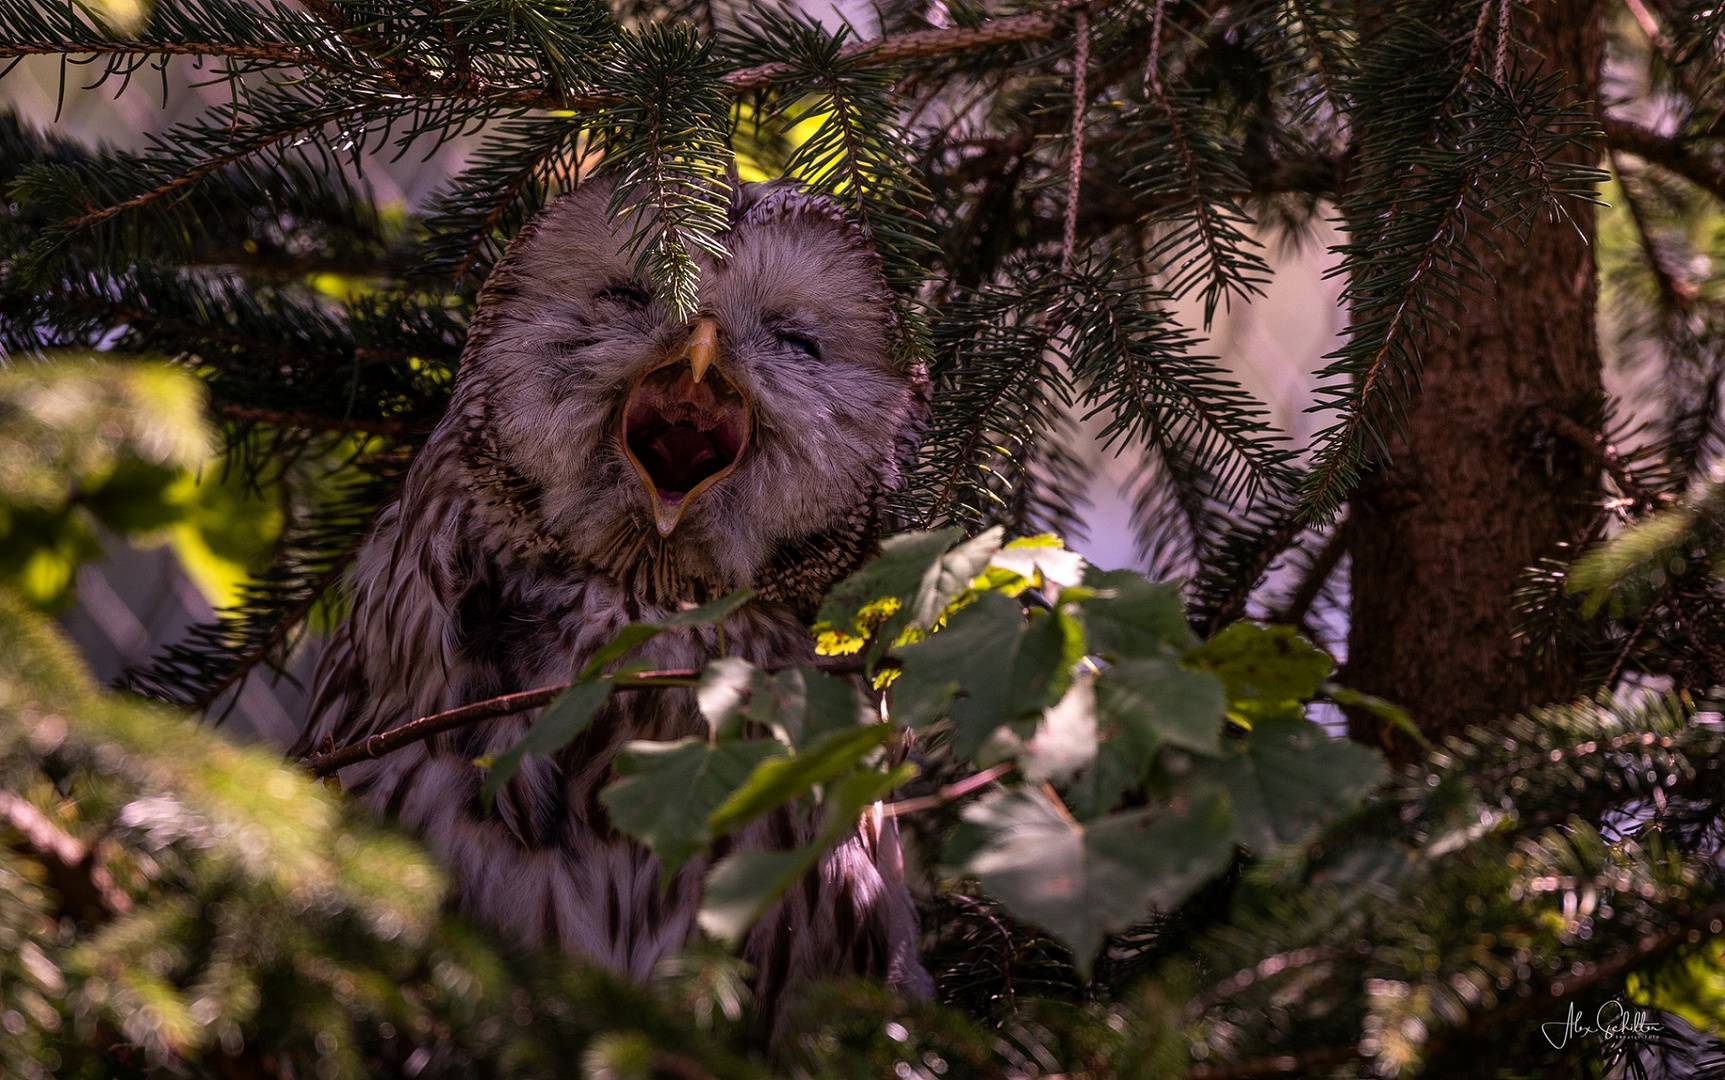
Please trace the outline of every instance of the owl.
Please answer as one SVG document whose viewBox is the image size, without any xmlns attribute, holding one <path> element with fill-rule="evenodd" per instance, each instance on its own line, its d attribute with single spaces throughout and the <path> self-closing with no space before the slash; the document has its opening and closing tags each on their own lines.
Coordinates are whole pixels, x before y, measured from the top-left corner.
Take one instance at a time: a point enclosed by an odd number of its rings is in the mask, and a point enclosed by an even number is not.
<svg viewBox="0 0 1725 1080">
<path fill-rule="evenodd" d="M 448 410 L 355 558 L 349 581 L 353 606 L 322 659 L 300 753 L 353 744 L 416 717 L 514 691 L 565 681 L 628 622 L 656 619 L 747 585 L 758 595 L 722 625 L 727 651 L 767 668 L 813 660 L 807 622 L 826 591 L 870 555 L 927 414 L 927 375 L 891 361 L 897 326 L 877 254 L 834 202 L 786 182 L 732 186 L 725 257 L 703 263 L 694 318 L 670 311 L 627 254 L 628 211 L 612 216 L 610 185 L 595 181 L 552 203 L 517 236 L 481 291 Z M 703 860 L 681 869 L 663 889 L 653 854 L 611 827 L 598 796 L 625 741 L 707 734 L 691 689 L 616 694 L 578 740 L 551 759 L 529 759 L 487 808 L 475 759 L 507 749 L 526 732 L 533 714 L 496 718 L 340 771 L 343 788 L 423 836 L 451 869 L 456 907 L 523 943 L 556 946 L 640 980 L 694 935 Z M 761 919 L 741 948 L 755 972 L 757 1012 L 769 1027 L 798 980 L 848 974 L 874 974 L 905 996 L 928 997 L 934 988 L 916 953 L 917 924 L 892 823 L 867 819 Z M 667 632 L 646 649 L 661 668 L 698 668 L 721 653 L 716 629 Z M 811 825 L 784 811 L 729 837 L 729 850 L 790 847 L 810 837 Z"/>
</svg>

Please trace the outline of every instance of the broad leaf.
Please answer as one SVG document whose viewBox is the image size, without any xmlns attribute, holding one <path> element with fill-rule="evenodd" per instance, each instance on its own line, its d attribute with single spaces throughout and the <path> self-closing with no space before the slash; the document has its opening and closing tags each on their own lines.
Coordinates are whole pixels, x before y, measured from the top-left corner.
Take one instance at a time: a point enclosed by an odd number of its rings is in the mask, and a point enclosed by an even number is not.
<svg viewBox="0 0 1725 1080">
<path fill-rule="evenodd" d="M 1143 770 L 1142 759 L 1133 751 L 1126 749 L 1119 737 L 1100 743 L 1091 763 L 1064 792 L 1069 809 L 1079 818 L 1085 820 L 1100 816 L 1116 806 L 1127 789 L 1136 787 L 1140 783 Z"/>
<path fill-rule="evenodd" d="M 1026 580 L 1026 586 L 1039 576 L 1046 595 L 1056 597 L 1064 590 L 1078 584 L 1084 579 L 1087 565 L 1081 555 L 1065 548 L 1063 541 L 1051 532 L 1008 541 L 990 560 L 989 571 L 1001 570 Z"/>
<path fill-rule="evenodd" d="M 1191 671 L 1166 658 L 1122 660 L 1102 673 L 1096 681 L 1097 706 L 1109 738 L 1121 740 L 1123 750 L 1137 762 L 1136 768 L 1142 771 L 1163 743 L 1211 756 L 1220 754 L 1226 703 L 1222 681 L 1209 672 Z"/>
<path fill-rule="evenodd" d="M 1077 676 L 1059 702 L 1044 711 L 1043 718 L 1032 737 L 1024 741 L 1019 758 L 1020 767 L 1026 779 L 1033 783 L 1048 781 L 1064 782 L 1091 764 L 1098 750 L 1098 718 L 1094 674 L 1084 671 Z"/>
<path fill-rule="evenodd" d="M 1266 627 L 1245 621 L 1235 623 L 1185 655 L 1185 661 L 1215 672 L 1225 683 L 1230 715 L 1247 726 L 1267 717 L 1297 719 L 1303 716 L 1303 705 L 1318 694 L 1319 688 L 1334 667 L 1332 657 L 1308 643 L 1294 627 L 1282 625 Z"/>
<path fill-rule="evenodd" d="M 717 834 L 708 827 L 709 814 L 732 794 L 762 762 L 784 754 L 784 746 L 773 739 L 722 742 L 715 746 L 699 739 L 688 738 L 670 742 L 638 741 L 629 743 L 617 756 L 614 768 L 621 778 L 599 794 L 616 827 L 650 847 L 661 862 L 662 882 L 707 846 Z"/>
<path fill-rule="evenodd" d="M 1388 774 L 1379 752 L 1346 740 L 1332 738 L 1318 725 L 1306 720 L 1272 717 L 1260 721 L 1223 759 L 1200 762 L 1181 784 L 1182 789 L 1199 794 L 1220 789 L 1231 797 L 1242 843 L 1261 855 L 1308 838 L 1336 815 L 1351 809 Z"/>
<path fill-rule="evenodd" d="M 957 527 L 933 532 L 899 534 L 884 541 L 881 555 L 833 588 L 818 614 L 816 629 L 839 637 L 838 648 L 872 634 L 871 658 L 875 658 L 907 628 L 930 629 L 952 601 L 963 593 L 1001 546 L 1002 529 L 994 528 L 954 548 L 962 533 Z"/>
<path fill-rule="evenodd" d="M 744 722 L 758 723 L 795 748 L 802 749 L 831 732 L 879 721 L 850 681 L 810 668 L 795 668 L 769 675 L 740 658 L 732 657 L 709 662 L 696 693 L 699 706 L 719 738 L 741 737 Z"/>
<path fill-rule="evenodd" d="M 1193 641 L 1177 584 L 1153 583 L 1140 574 L 1129 570 L 1099 571 L 1093 569 L 1084 577 L 1084 584 L 1099 594 L 1083 600 L 1080 606 L 1088 634 L 1090 652 L 1114 661 L 1135 657 L 1162 656 L 1168 649 L 1185 650 Z"/>
<path fill-rule="evenodd" d="M 884 741 L 891 731 L 891 725 L 882 723 L 864 727 L 854 727 L 831 734 L 819 744 L 804 753 L 762 761 L 736 790 L 711 812 L 707 826 L 715 836 L 730 832 L 800 796 L 816 784 L 826 783 L 851 770 Z"/>
<path fill-rule="evenodd" d="M 705 877 L 702 905 L 696 917 L 704 932 L 732 947 L 736 947 L 767 908 L 817 862 L 822 850 L 817 844 L 785 851 L 763 850 L 736 852 L 719 861 Z"/>
<path fill-rule="evenodd" d="M 1197 802 L 1111 815 L 1086 825 L 1068 818 L 1037 789 L 1027 789 L 990 798 L 966 808 L 964 818 L 982 840 L 963 867 L 1016 916 L 1038 924 L 1072 948 L 1080 969 L 1086 972 L 1104 936 L 1143 920 L 1153 910 L 1170 911 L 1228 864 L 1234 848 L 1234 832 L 1225 794 L 1214 793 Z"/>
<path fill-rule="evenodd" d="M 586 730 L 596 712 L 606 701 L 612 688 L 612 680 L 606 678 L 576 683 L 542 712 L 519 741 L 496 757 L 482 787 L 482 797 L 489 804 L 518 769 L 521 761 L 528 754 L 547 756 L 562 748 Z"/>
<path fill-rule="evenodd" d="M 606 664 L 670 629 L 685 629 L 718 623 L 739 608 L 753 596 L 753 591 L 743 587 L 716 601 L 678 612 L 658 622 L 634 623 L 626 625 L 591 657 L 578 676 L 582 680 L 588 680 L 601 672 Z"/>
<path fill-rule="evenodd" d="M 956 721 L 954 752 L 968 760 L 1000 724 L 1025 721 L 1056 702 L 1070 683 L 1081 642 L 1076 624 L 1063 613 L 1046 613 L 1028 628 L 1019 603 L 999 593 L 985 593 L 950 617 L 946 627 L 924 640 L 894 650 L 903 667 L 893 686 L 894 720 L 917 729 L 946 714 Z"/>
<path fill-rule="evenodd" d="M 748 851 L 735 853 L 718 862 L 707 875 L 698 923 L 707 933 L 734 947 L 768 908 L 805 873 L 816 865 L 822 854 L 849 835 L 863 809 L 915 775 L 914 766 L 902 765 L 885 773 L 868 770 L 855 771 L 830 784 L 823 804 L 823 825 L 813 844 L 785 851 Z"/>
</svg>

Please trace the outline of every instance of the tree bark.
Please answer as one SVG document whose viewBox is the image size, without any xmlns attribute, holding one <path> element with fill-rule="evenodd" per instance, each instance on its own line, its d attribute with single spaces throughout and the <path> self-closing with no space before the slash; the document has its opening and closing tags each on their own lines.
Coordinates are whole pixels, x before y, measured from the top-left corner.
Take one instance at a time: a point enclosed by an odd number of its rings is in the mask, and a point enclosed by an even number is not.
<svg viewBox="0 0 1725 1080">
<path fill-rule="evenodd" d="M 1546 408 L 1596 427 L 1602 390 L 1595 317 L 1597 291 L 1592 207 L 1572 201 L 1568 221 L 1539 220 L 1524 243 L 1497 231 L 1498 252 L 1474 242 L 1489 280 L 1441 310 L 1457 325 L 1453 332 L 1436 331 L 1424 342 L 1422 390 L 1407 412 L 1405 437 L 1392 442 L 1392 457 L 1372 474 L 1352 501 L 1352 613 L 1346 681 L 1356 688 L 1405 705 L 1431 740 L 1576 692 L 1576 667 L 1567 656 L 1534 654 L 1516 639 L 1513 597 L 1527 567 L 1583 536 L 1599 481 L 1597 465 L 1551 438 L 1537 417 Z M 1511 60 L 1523 70 L 1560 71 L 1578 100 L 1595 101 L 1602 55 L 1604 5 L 1598 0 L 1536 0 L 1514 26 L 1525 45 Z M 1353 737 L 1387 748 L 1396 760 L 1414 757 L 1413 745 L 1375 718 L 1359 715 L 1350 720 Z"/>
</svg>

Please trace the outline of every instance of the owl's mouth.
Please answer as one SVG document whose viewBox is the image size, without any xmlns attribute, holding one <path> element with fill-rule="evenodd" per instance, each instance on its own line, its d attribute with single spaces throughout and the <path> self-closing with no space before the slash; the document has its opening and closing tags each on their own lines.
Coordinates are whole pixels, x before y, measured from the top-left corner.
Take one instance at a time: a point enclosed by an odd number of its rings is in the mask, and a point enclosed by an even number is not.
<svg viewBox="0 0 1725 1080">
<path fill-rule="evenodd" d="M 652 501 L 656 525 L 662 536 L 671 533 L 691 499 L 734 470 L 749 439 L 750 425 L 747 397 L 713 365 L 701 364 L 699 372 L 687 356 L 649 372 L 632 390 L 623 409 L 622 441 L 629 458 L 646 487 Z"/>
</svg>

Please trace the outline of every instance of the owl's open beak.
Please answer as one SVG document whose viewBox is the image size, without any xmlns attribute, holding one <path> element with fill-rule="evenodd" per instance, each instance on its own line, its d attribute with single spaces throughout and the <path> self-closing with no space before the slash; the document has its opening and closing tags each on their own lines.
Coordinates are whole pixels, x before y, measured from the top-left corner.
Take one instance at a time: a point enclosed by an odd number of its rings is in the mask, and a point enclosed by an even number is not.
<svg viewBox="0 0 1725 1080">
<path fill-rule="evenodd" d="M 624 406 L 620 436 L 626 454 L 646 488 L 659 534 L 670 535 L 694 497 L 734 471 L 751 434 L 748 396 L 729 379 L 717 363 L 719 328 L 714 319 L 698 318 L 682 348 L 671 359 L 646 374 L 631 390 Z"/>
</svg>

